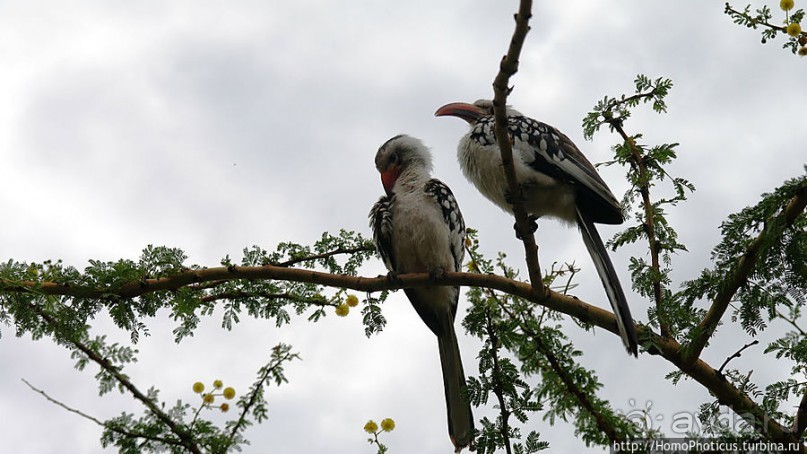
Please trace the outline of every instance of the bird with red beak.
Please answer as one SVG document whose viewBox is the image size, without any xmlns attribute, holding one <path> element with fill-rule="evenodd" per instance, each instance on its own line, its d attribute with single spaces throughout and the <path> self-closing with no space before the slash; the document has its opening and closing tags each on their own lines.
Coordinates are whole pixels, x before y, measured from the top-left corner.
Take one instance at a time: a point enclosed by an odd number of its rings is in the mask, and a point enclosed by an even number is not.
<svg viewBox="0 0 807 454">
<path fill-rule="evenodd" d="M 570 139 L 554 127 L 523 115 L 508 106 L 507 111 L 507 131 L 512 145 L 515 174 L 522 193 L 525 207 L 533 221 L 543 217 L 555 218 L 568 225 L 577 225 L 597 270 L 615 315 L 619 334 L 629 354 L 637 356 L 638 342 L 629 307 L 615 270 L 594 223 L 621 224 L 625 220 L 620 204 L 594 167 Z M 504 210 L 512 214 L 512 206 L 497 139 L 494 133 L 493 103 L 489 100 L 478 100 L 472 104 L 459 102 L 444 105 L 436 111 L 435 116 L 454 116 L 467 121 L 471 128 L 460 140 L 458 147 L 458 159 L 464 175 L 485 197 Z"/>
</svg>

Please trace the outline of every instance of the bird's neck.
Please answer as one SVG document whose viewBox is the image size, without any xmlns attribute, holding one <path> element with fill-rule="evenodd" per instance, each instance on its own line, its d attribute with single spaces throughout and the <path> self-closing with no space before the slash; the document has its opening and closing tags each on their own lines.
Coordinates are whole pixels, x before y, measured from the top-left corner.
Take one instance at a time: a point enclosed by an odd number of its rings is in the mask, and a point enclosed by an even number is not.
<svg viewBox="0 0 807 454">
<path fill-rule="evenodd" d="M 396 182 L 394 192 L 413 192 L 421 189 L 430 178 L 428 174 L 421 169 L 407 169 L 400 174 Z"/>
</svg>

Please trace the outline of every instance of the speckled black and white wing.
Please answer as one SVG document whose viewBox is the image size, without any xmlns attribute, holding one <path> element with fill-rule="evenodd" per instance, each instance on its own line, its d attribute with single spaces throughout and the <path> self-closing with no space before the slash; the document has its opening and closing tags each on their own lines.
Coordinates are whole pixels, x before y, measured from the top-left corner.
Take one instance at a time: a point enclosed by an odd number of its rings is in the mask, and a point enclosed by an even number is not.
<svg viewBox="0 0 807 454">
<path fill-rule="evenodd" d="M 508 131 L 511 137 L 515 156 L 520 156 L 524 163 L 532 169 L 575 187 L 578 193 L 578 202 L 595 222 L 614 224 L 623 223 L 623 215 L 618 201 L 597 172 L 595 168 L 568 137 L 552 126 L 525 116 L 510 116 L 508 120 Z M 491 116 L 480 119 L 471 131 L 470 138 L 481 145 L 488 146 L 496 144 L 494 129 L 494 118 Z"/>
<path fill-rule="evenodd" d="M 450 237 L 449 239 L 450 251 L 454 259 L 455 271 L 461 271 L 465 250 L 465 238 L 466 234 L 465 225 L 459 206 L 450 188 L 438 179 L 431 179 L 426 183 L 425 188 L 426 193 L 430 195 L 441 210 L 443 218 L 447 225 Z"/>
<path fill-rule="evenodd" d="M 393 243 L 393 236 L 394 232 L 392 220 L 392 211 L 391 207 L 394 202 L 395 196 L 382 196 L 372 208 L 369 215 L 370 219 L 370 226 L 373 230 L 373 238 L 376 248 L 388 270 L 392 271 L 396 270 Z"/>
</svg>

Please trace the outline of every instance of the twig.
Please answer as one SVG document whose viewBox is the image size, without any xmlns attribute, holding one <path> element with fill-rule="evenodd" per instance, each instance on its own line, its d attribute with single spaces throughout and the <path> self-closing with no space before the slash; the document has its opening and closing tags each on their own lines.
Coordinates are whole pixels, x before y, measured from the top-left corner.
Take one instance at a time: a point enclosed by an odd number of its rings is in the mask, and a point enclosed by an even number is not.
<svg viewBox="0 0 807 454">
<path fill-rule="evenodd" d="M 518 71 L 519 57 L 526 35 L 530 29 L 528 23 L 531 17 L 532 0 L 521 0 L 518 12 L 515 16 L 516 26 L 506 55 L 502 58 L 499 71 L 493 83 L 494 95 L 493 101 L 495 122 L 495 133 L 501 153 L 503 168 L 511 197 L 512 208 L 516 223 L 516 227 L 524 245 L 525 257 L 530 281 L 538 293 L 542 293 L 544 289 L 538 257 L 538 250 L 523 200 L 523 195 L 515 173 L 510 136 L 507 129 L 507 118 L 506 111 L 507 97 L 510 91 L 508 79 Z"/>
<path fill-rule="evenodd" d="M 53 398 L 44 391 L 35 387 L 25 379 L 21 379 L 29 388 L 41 395 L 50 402 L 70 412 L 80 416 L 95 423 L 100 426 L 130 438 L 141 438 L 159 442 L 167 445 L 178 446 L 183 446 L 179 441 L 139 432 L 134 432 L 126 430 L 112 424 L 103 422 L 92 416 L 71 407 Z"/>
<path fill-rule="evenodd" d="M 773 309 L 778 317 L 784 320 L 790 324 L 792 326 L 802 335 L 807 336 L 807 332 L 796 323 L 796 318 L 792 319 L 786 316 L 777 309 Z"/>
<path fill-rule="evenodd" d="M 759 340 L 755 340 L 745 345 L 736 352 L 730 356 L 726 358 L 726 359 L 717 371 L 717 373 L 722 375 L 722 373 L 725 367 L 732 359 L 741 357 L 742 352 L 748 348 L 755 345 L 759 344 Z"/>
<path fill-rule="evenodd" d="M 758 260 L 763 245 L 769 232 L 769 223 L 751 243 L 743 256 L 738 260 L 735 270 L 716 297 L 702 320 L 696 329 L 697 334 L 685 348 L 684 362 L 689 365 L 698 358 L 706 344 L 711 337 L 734 296 L 741 286 L 746 283 Z M 802 213 L 807 205 L 807 183 L 806 181 L 789 201 L 780 215 L 788 225 L 792 225 L 798 215 Z"/>
</svg>

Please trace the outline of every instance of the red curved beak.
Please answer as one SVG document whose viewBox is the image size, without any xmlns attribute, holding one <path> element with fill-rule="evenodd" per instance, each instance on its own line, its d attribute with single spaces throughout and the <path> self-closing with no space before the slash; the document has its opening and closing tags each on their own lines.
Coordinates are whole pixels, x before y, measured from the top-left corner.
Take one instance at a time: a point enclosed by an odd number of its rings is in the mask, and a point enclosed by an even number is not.
<svg viewBox="0 0 807 454">
<path fill-rule="evenodd" d="M 475 124 L 480 119 L 489 115 L 485 110 L 473 104 L 459 102 L 447 104 L 441 107 L 435 112 L 435 116 L 454 116 L 462 119 L 466 121 L 470 124 Z"/>
<path fill-rule="evenodd" d="M 388 196 L 391 194 L 400 173 L 400 168 L 397 166 L 393 166 L 384 171 L 380 172 L 381 176 L 382 184 Z"/>
</svg>

